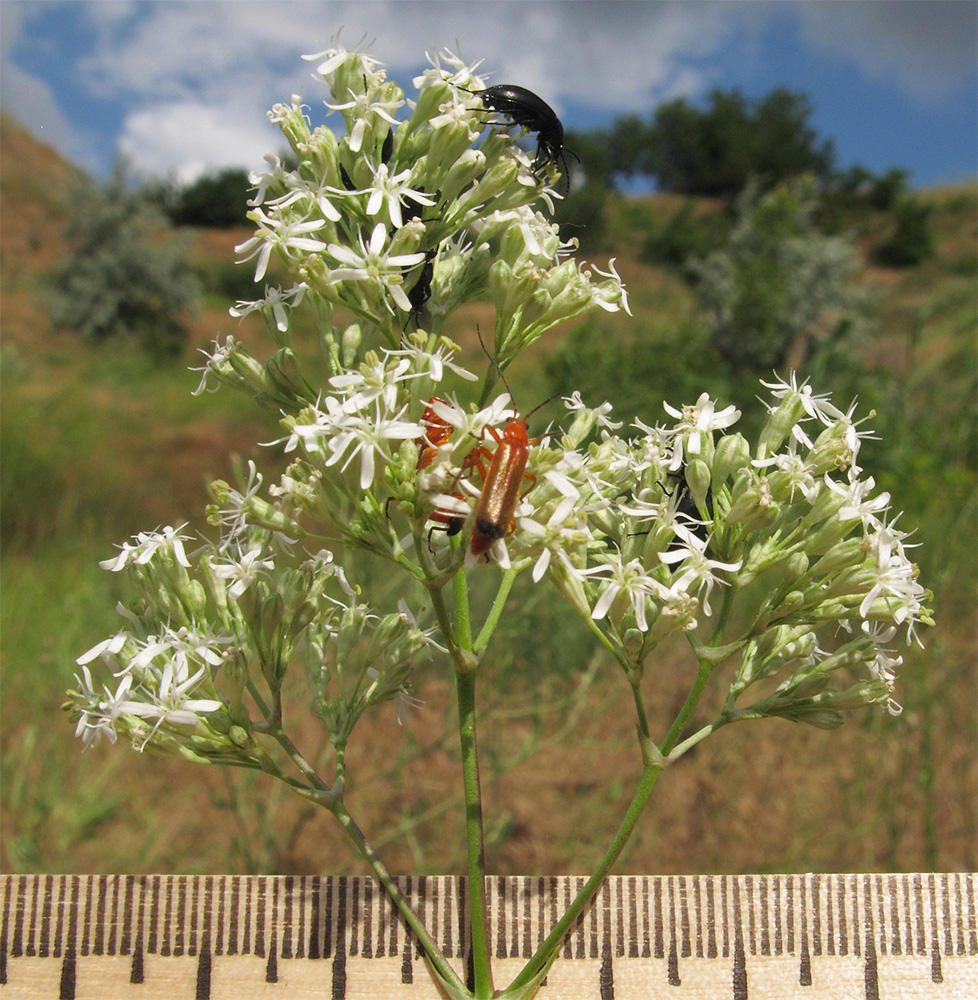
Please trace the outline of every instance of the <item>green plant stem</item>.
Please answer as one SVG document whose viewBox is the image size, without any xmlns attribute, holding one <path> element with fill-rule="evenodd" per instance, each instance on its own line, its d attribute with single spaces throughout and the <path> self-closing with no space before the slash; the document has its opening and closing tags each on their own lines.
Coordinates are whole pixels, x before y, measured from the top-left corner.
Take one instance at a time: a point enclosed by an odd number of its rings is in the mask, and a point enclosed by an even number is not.
<svg viewBox="0 0 978 1000">
<path fill-rule="evenodd" d="M 485 866 L 483 822 L 476 735 L 475 689 L 477 672 L 457 672 L 456 679 L 459 719 L 459 730 L 466 819 L 466 847 L 469 884 L 468 900 L 471 935 L 475 996 L 479 1000 L 488 1000 L 493 994 L 485 884 Z"/>
<path fill-rule="evenodd" d="M 682 707 L 659 748 L 663 756 L 667 756 L 676 744 L 701 697 L 715 665 L 705 658 L 701 658 L 696 679 Z"/>
<path fill-rule="evenodd" d="M 503 612 L 508 595 L 520 570 L 511 568 L 504 571 L 494 602 L 474 644 L 473 649 L 477 652 L 484 648 L 488 643 Z"/>
<path fill-rule="evenodd" d="M 428 960 L 439 977 L 456 996 L 466 996 L 470 995 L 464 983 L 444 956 L 420 919 L 405 898 L 382 862 L 372 848 L 340 799 L 336 799 L 326 806 L 336 817 L 395 904 L 422 946 Z"/>
<path fill-rule="evenodd" d="M 473 650 L 471 626 L 471 615 L 468 596 L 467 579 L 464 570 L 460 570 L 453 578 L 453 586 L 455 617 L 455 632 L 458 644 L 465 650 L 469 652 Z"/>
<path fill-rule="evenodd" d="M 597 891 L 628 840 L 663 768 L 661 763 L 647 763 L 626 814 L 609 847 L 596 869 L 542 944 L 507 989 L 506 993 L 515 993 L 543 975 L 555 958 L 562 939 Z"/>
</svg>

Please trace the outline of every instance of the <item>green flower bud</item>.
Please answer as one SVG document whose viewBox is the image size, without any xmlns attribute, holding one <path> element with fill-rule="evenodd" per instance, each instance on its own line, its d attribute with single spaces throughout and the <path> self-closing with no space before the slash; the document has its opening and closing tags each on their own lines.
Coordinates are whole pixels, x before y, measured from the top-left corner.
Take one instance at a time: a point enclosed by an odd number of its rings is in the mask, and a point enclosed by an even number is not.
<svg viewBox="0 0 978 1000">
<path fill-rule="evenodd" d="M 204 585 L 199 579 L 187 579 L 181 591 L 184 602 L 193 619 L 202 618 L 206 611 L 208 595 Z"/>
<path fill-rule="evenodd" d="M 821 476 L 828 472 L 846 470 L 851 466 L 854 456 L 849 435 L 849 424 L 839 421 L 831 427 L 827 428 L 820 434 L 806 460 L 806 465 L 813 476 Z"/>
<path fill-rule="evenodd" d="M 273 639 L 282 620 L 284 609 L 284 602 L 282 596 L 277 592 L 272 592 L 261 602 L 260 615 L 260 627 L 263 637 L 267 640 Z"/>
<path fill-rule="evenodd" d="M 254 741 L 248 731 L 243 727 L 239 725 L 232 725 L 228 731 L 228 736 L 232 743 L 242 749 L 251 749 L 254 745 Z"/>
<path fill-rule="evenodd" d="M 737 433 L 723 435 L 715 446 L 712 464 L 712 487 L 716 491 L 722 488 L 730 477 L 737 474 L 740 470 L 750 468 L 750 451 L 748 443 L 742 434 Z"/>
<path fill-rule="evenodd" d="M 293 400 L 293 405 L 308 405 L 314 402 L 316 393 L 302 375 L 296 353 L 292 348 L 283 347 L 269 358 L 265 366 L 265 371 L 269 381 L 276 388 L 283 398 Z"/>
<path fill-rule="evenodd" d="M 709 511 L 708 494 L 711 488 L 711 482 L 712 478 L 710 465 L 702 458 L 693 458 L 686 465 L 684 471 L 685 481 L 702 517 L 710 518 Z"/>
<path fill-rule="evenodd" d="M 733 502 L 724 519 L 725 523 L 728 527 L 737 524 L 747 531 L 756 531 L 771 525 L 777 520 L 780 510 L 779 505 L 771 498 L 765 477 L 760 477 L 754 484 L 743 491 Z"/>
<path fill-rule="evenodd" d="M 815 564 L 812 570 L 812 576 L 817 577 L 839 572 L 839 571 L 859 565 L 865 558 L 862 537 L 846 539 L 838 542 L 829 549 Z"/>
<path fill-rule="evenodd" d="M 801 394 L 797 392 L 789 392 L 784 397 L 777 408 L 769 417 L 760 434 L 757 457 L 762 459 L 774 454 L 788 437 L 795 426 L 806 414 Z"/>
</svg>

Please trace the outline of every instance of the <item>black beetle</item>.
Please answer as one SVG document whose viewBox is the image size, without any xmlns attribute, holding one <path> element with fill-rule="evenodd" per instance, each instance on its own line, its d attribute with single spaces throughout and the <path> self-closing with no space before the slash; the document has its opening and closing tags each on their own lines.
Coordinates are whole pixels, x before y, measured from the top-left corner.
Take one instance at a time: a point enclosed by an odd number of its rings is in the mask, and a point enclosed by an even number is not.
<svg viewBox="0 0 978 1000">
<path fill-rule="evenodd" d="M 420 320 L 424 310 L 425 305 L 432 295 L 431 283 L 433 276 L 433 261 L 438 252 L 437 248 L 426 252 L 424 262 L 418 280 L 406 295 L 412 307 L 408 317 L 410 321 L 413 317 L 416 326 L 420 324 Z"/>
<path fill-rule="evenodd" d="M 678 480 L 676 488 L 679 492 L 675 512 L 684 516 L 694 522 L 691 528 L 692 533 L 704 542 L 708 537 L 711 525 L 703 521 L 695 500 L 686 480 L 684 465 L 678 471 L 669 473 L 669 477 Z M 711 521 L 714 515 L 712 489 L 708 488 L 705 498 L 705 504 L 708 517 Z M 677 538 L 669 546 L 670 551 L 679 547 L 680 543 Z M 671 493 L 662 487 L 664 492 L 668 495 L 673 496 L 675 491 Z"/>
<path fill-rule="evenodd" d="M 566 166 L 563 156 L 563 146 L 564 130 L 561 122 L 551 107 L 536 94 L 525 88 L 517 85 L 501 84 L 475 92 L 481 99 L 486 108 L 508 116 L 514 123 L 538 134 L 537 152 L 533 164 L 534 170 L 559 160 Z"/>
<path fill-rule="evenodd" d="M 394 129 L 390 127 L 388 133 L 383 143 L 381 153 L 381 161 L 384 165 L 389 163 L 393 152 L 394 140 Z"/>
</svg>

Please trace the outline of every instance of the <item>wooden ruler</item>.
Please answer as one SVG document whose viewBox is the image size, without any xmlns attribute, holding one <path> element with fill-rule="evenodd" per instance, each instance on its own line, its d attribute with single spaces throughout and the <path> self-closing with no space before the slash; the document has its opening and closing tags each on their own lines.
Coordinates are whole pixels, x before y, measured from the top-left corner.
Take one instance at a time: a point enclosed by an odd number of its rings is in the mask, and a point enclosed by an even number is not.
<svg viewBox="0 0 978 1000">
<path fill-rule="evenodd" d="M 914 998 L 978 998 L 978 915 L 975 874 L 948 874 L 611 877 L 563 941 L 560 956 L 537 995 L 543 1000 L 646 1000 L 663 997 L 875 1000 Z M 99 998 L 330 998 L 440 998 L 413 937 L 377 883 L 365 877 L 313 877 L 0 875 L 0 986 L 4 998 Z M 497 987 L 511 980 L 585 880 L 573 877 L 490 877 L 491 938 Z M 398 878 L 399 885 L 460 972 L 466 968 L 465 879 L 451 877 Z"/>
</svg>

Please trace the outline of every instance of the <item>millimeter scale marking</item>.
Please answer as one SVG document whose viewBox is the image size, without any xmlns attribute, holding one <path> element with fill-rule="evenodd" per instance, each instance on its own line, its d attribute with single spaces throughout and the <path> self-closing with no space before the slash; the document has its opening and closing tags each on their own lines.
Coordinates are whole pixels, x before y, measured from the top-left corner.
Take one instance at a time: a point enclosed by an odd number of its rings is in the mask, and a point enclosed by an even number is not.
<svg viewBox="0 0 978 1000">
<path fill-rule="evenodd" d="M 978 998 L 978 875 L 968 873 L 695 876 L 622 876 L 609 878 L 563 940 L 558 957 L 537 995 L 543 1000 L 641 1000 L 664 997 L 728 1000 L 819 998 L 882 1000 L 913 998 Z M 200 1000 L 277 996 L 336 1000 L 441 998 L 415 940 L 380 885 L 370 878 L 340 876 L 4 875 L 0 877 L 0 991 L 3 997 Z M 496 986 L 502 987 L 515 976 L 585 881 L 579 877 L 489 877 L 490 937 Z M 467 968 L 466 879 L 449 876 L 405 876 L 395 881 L 462 976 Z"/>
</svg>

